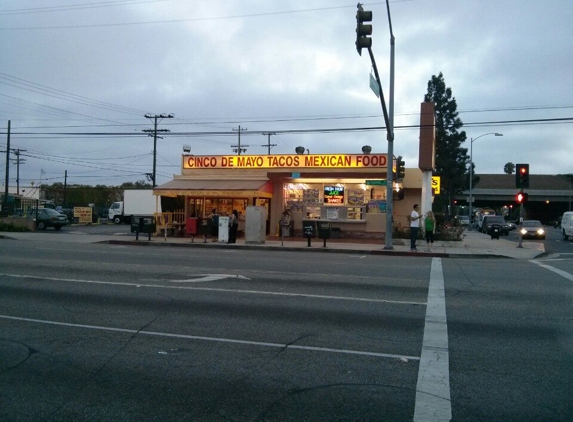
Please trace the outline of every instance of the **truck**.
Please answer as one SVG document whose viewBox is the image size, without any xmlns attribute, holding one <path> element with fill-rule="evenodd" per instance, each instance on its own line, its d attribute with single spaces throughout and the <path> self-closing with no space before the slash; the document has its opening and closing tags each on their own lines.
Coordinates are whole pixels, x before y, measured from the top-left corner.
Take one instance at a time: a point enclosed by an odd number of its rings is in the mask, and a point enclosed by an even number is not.
<svg viewBox="0 0 573 422">
<path fill-rule="evenodd" d="M 155 212 L 161 212 L 161 201 L 159 196 L 153 195 L 153 191 L 150 189 L 133 189 L 124 191 L 123 200 L 124 201 L 114 202 L 109 209 L 109 214 L 108 218 L 116 224 L 131 222 L 131 216 L 146 217 L 152 217 Z"/>
</svg>

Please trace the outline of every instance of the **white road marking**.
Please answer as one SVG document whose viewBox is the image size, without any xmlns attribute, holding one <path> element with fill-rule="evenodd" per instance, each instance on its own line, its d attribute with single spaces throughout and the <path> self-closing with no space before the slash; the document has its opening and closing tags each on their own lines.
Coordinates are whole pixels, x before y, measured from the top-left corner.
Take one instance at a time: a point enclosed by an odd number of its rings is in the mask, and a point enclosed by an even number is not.
<svg viewBox="0 0 573 422">
<path fill-rule="evenodd" d="M 181 280 L 169 280 L 170 282 L 181 283 L 187 282 L 194 283 L 202 282 L 215 281 L 227 278 L 234 278 L 238 279 L 251 280 L 246 277 L 241 275 L 223 274 L 197 274 L 198 278 L 189 279 Z"/>
<path fill-rule="evenodd" d="M 573 275 L 564 271 L 551 266 L 543 263 L 536 260 L 530 260 L 530 262 L 534 263 L 542 267 L 558 274 L 567 279 L 571 281 L 573 281 Z"/>
<path fill-rule="evenodd" d="M 399 355 L 366 351 L 307 346 L 266 342 L 233 339 L 168 333 L 109 327 L 67 323 L 55 321 L 43 320 L 10 316 L 0 314 L 0 318 L 5 319 L 26 322 L 86 329 L 120 332 L 131 334 L 145 335 L 163 337 L 177 338 L 191 340 L 216 342 L 275 348 L 332 353 L 376 357 L 404 360 L 421 360 L 416 356 Z"/>
<path fill-rule="evenodd" d="M 418 379 L 416 389 L 414 422 L 429 422 L 450 421 L 452 417 L 449 376 L 449 355 L 444 283 L 441 258 L 433 258 L 431 268 L 422 350 L 419 367 Z"/>
<path fill-rule="evenodd" d="M 263 291 L 236 289 L 213 288 L 184 286 L 176 285 L 148 284 L 121 282 L 113 282 L 93 280 L 71 279 L 28 275 L 0 273 L 0 276 L 4 276 L 16 278 L 25 278 L 46 281 L 44 280 L 63 282 L 68 282 L 107 285 L 134 287 L 141 288 L 158 288 L 217 292 L 262 295 L 292 297 L 301 297 L 317 299 L 353 301 L 375 303 L 383 303 L 405 305 L 426 305 L 426 302 L 401 301 L 365 298 L 332 296 L 297 293 Z"/>
</svg>

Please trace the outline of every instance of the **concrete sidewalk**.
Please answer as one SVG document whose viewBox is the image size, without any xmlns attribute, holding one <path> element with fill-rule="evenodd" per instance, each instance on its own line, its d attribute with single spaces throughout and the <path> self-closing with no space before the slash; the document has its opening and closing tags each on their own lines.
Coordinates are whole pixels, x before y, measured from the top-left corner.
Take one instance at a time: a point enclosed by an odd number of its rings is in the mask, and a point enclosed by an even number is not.
<svg viewBox="0 0 573 422">
<path fill-rule="evenodd" d="M 484 258 L 489 257 L 523 259 L 532 259 L 543 255 L 545 251 L 543 243 L 531 241 L 523 241 L 521 249 L 516 242 L 503 239 L 492 239 L 487 235 L 474 231 L 465 231 L 463 241 L 435 242 L 431 252 L 424 252 L 426 245 L 424 241 L 418 240 L 418 252 L 411 252 L 408 239 L 393 239 L 393 250 L 386 250 L 384 240 L 366 239 L 327 239 L 325 248 L 323 239 L 312 239 L 310 248 L 307 239 L 295 238 L 280 238 L 269 236 L 263 244 L 246 244 L 244 239 L 238 239 L 236 244 L 213 242 L 209 239 L 204 244 L 202 236 L 195 237 L 193 242 L 190 237 L 152 237 L 149 241 L 147 235 L 140 235 L 137 241 L 134 234 L 102 235 L 93 235 L 82 232 L 81 227 L 70 227 L 67 232 L 51 233 L 47 232 L 37 233 L 0 233 L 0 239 L 13 239 L 32 242 L 41 240 L 43 245 L 47 242 L 101 243 L 164 247 L 211 248 L 245 248 L 257 250 L 273 250 L 309 252 L 330 252 L 383 255 L 458 258 Z"/>
</svg>

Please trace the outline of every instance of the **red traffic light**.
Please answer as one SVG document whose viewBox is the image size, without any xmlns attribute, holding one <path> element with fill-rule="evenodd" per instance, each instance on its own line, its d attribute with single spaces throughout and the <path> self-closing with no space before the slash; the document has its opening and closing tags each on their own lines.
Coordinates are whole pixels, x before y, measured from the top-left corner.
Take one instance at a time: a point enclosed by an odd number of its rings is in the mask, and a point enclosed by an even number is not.
<svg viewBox="0 0 573 422">
<path fill-rule="evenodd" d="M 528 194 L 521 191 L 516 195 L 516 200 L 518 204 L 522 204 L 526 203 L 528 198 Z"/>
<path fill-rule="evenodd" d="M 517 164 L 516 167 L 516 187 L 519 188 L 528 188 L 529 186 L 529 164 Z"/>
</svg>

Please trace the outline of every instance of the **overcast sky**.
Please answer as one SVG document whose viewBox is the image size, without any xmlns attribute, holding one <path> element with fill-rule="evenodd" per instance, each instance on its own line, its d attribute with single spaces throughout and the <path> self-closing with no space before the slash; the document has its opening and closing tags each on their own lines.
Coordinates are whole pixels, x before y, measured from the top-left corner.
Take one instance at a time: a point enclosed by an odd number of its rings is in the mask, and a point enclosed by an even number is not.
<svg viewBox="0 0 573 422">
<path fill-rule="evenodd" d="M 117 184 L 144 179 L 153 167 L 153 139 L 141 130 L 153 128 L 153 122 L 143 116 L 174 113 L 174 118 L 160 121 L 158 128 L 171 130 L 157 142 L 157 183 L 163 184 L 179 173 L 183 145 L 189 145 L 195 155 L 229 155 L 239 139 L 247 154 L 266 154 L 269 132 L 272 154 L 293 154 L 296 146 L 303 146 L 312 153 L 360 153 L 363 145 L 371 145 L 375 154 L 388 152 L 385 130 L 335 130 L 384 127 L 380 102 L 369 87 L 370 60 L 366 49 L 360 57 L 355 50 L 356 2 L 337 0 L 207 0 L 1 0 L 0 9 L 0 150 L 6 150 L 8 120 L 11 121 L 11 149 L 21 149 L 20 184 L 63 182 L 66 169 L 69 184 Z M 407 168 L 418 166 L 419 109 L 431 77 L 442 72 L 447 86 L 452 89 L 468 139 L 464 145 L 470 151 L 470 139 L 498 131 L 503 137 L 486 135 L 472 143 L 476 173 L 503 173 L 505 162 L 529 163 L 531 174 L 572 174 L 573 70 L 573 1 L 567 0 L 396 0 L 389 2 L 395 42 L 395 154 L 404 156 Z M 388 102 L 390 39 L 386 2 L 364 2 L 364 9 L 373 11 L 373 48 L 385 95 Z M 6 157 L 0 154 L 0 178 L 4 185 Z M 16 163 L 10 162 L 10 185 L 16 185 Z"/>
</svg>

